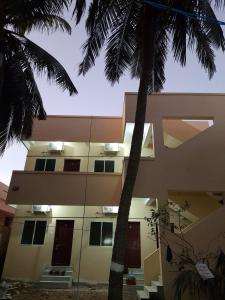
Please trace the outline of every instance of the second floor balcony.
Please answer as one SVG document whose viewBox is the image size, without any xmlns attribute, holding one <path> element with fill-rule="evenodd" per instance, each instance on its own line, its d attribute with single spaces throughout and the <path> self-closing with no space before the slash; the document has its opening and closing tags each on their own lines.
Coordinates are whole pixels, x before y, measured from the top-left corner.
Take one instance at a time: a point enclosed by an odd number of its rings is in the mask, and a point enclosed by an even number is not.
<svg viewBox="0 0 225 300">
<path fill-rule="evenodd" d="M 94 206 L 99 205 L 118 205 L 119 200 L 122 187 L 122 175 L 117 173 L 106 173 L 64 172 L 48 172 L 26 171 L 14 171 L 12 177 L 7 199 L 7 202 L 11 204 L 37 204 L 60 205 L 90 205 Z"/>
</svg>

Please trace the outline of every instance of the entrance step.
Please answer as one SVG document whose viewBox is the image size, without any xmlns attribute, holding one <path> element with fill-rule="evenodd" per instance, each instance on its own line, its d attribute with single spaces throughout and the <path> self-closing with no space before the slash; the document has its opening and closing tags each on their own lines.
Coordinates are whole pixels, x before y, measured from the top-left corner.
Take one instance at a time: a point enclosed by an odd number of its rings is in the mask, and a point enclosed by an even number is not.
<svg viewBox="0 0 225 300">
<path fill-rule="evenodd" d="M 40 278 L 40 279 L 39 283 L 42 288 L 55 289 L 65 289 L 70 288 L 72 287 L 73 277 L 73 270 L 71 266 L 46 266 Z"/>
<path fill-rule="evenodd" d="M 137 294 L 138 300 L 144 300 L 148 299 L 155 300 L 163 300 L 164 298 L 163 289 L 163 285 L 159 276 L 159 280 L 156 280 L 152 281 L 150 286 L 144 286 L 144 289 L 137 291 Z"/>
</svg>

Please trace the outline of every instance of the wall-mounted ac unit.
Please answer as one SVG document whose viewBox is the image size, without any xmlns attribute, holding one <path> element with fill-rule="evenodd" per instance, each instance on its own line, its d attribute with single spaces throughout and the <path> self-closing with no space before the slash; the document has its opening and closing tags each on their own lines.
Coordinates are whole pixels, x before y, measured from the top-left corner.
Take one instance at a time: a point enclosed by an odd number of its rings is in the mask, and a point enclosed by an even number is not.
<svg viewBox="0 0 225 300">
<path fill-rule="evenodd" d="M 51 152 L 62 152 L 64 149 L 64 143 L 62 142 L 49 142 L 48 147 L 48 151 Z"/>
<path fill-rule="evenodd" d="M 104 146 L 104 152 L 113 153 L 119 152 L 119 144 L 117 143 L 106 143 Z"/>
<path fill-rule="evenodd" d="M 32 213 L 47 213 L 51 211 L 51 206 L 47 205 L 32 205 Z"/>
<path fill-rule="evenodd" d="M 103 206 L 102 209 L 103 209 L 103 213 L 106 214 L 117 214 L 118 212 L 119 207 L 117 206 Z"/>
</svg>

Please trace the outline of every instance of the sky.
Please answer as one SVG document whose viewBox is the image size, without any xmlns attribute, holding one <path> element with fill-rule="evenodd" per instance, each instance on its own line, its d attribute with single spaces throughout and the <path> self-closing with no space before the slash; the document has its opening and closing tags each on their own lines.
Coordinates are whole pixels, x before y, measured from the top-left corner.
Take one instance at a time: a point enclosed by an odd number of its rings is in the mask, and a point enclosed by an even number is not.
<svg viewBox="0 0 225 300">
<path fill-rule="evenodd" d="M 72 21 L 71 23 L 73 27 L 73 32 L 71 36 L 67 34 L 59 32 L 49 35 L 45 33 L 32 32 L 28 37 L 57 58 L 67 71 L 78 90 L 78 95 L 70 97 L 68 93 L 63 91 L 54 84 L 49 84 L 44 76 L 36 79 L 41 93 L 46 111 L 48 115 L 93 115 L 120 116 L 122 112 L 124 96 L 124 92 L 137 92 L 138 84 L 138 80 L 131 80 L 128 73 L 121 79 L 119 83 L 113 86 L 104 78 L 104 50 L 100 57 L 96 60 L 96 64 L 88 73 L 85 77 L 78 75 L 78 67 L 82 57 L 82 52 L 81 47 L 85 40 L 85 36 L 84 23 L 75 28 Z M 172 54 L 169 54 L 166 66 L 166 81 L 163 92 L 186 92 L 225 93 L 225 54 L 218 51 L 216 57 L 217 72 L 210 82 L 208 76 L 198 63 L 197 59 L 193 53 L 188 54 L 187 64 L 185 68 L 180 67 L 174 60 Z M 0 156 L 0 180 L 9 186 L 12 170 L 23 170 L 26 156 L 26 148 L 20 143 L 16 142 L 8 148 L 2 158 Z M 224 19 L 221 12 L 220 20 Z"/>
</svg>

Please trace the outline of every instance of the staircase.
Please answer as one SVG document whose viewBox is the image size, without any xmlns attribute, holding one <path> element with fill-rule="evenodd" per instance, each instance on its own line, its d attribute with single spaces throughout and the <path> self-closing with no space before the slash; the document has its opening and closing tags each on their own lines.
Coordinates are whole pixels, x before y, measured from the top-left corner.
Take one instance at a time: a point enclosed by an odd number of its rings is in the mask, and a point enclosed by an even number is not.
<svg viewBox="0 0 225 300">
<path fill-rule="evenodd" d="M 160 277 L 159 275 L 158 280 L 151 281 L 151 284 L 152 285 L 148 286 L 145 285 L 143 290 L 141 290 L 137 291 L 138 300 L 144 300 L 148 299 L 159 300 L 165 299 L 163 297 L 163 287 L 162 282 Z"/>
<path fill-rule="evenodd" d="M 46 266 L 40 278 L 40 279 L 39 283 L 41 288 L 58 289 L 68 289 L 72 287 L 73 277 L 73 270 L 71 266 Z"/>
</svg>

